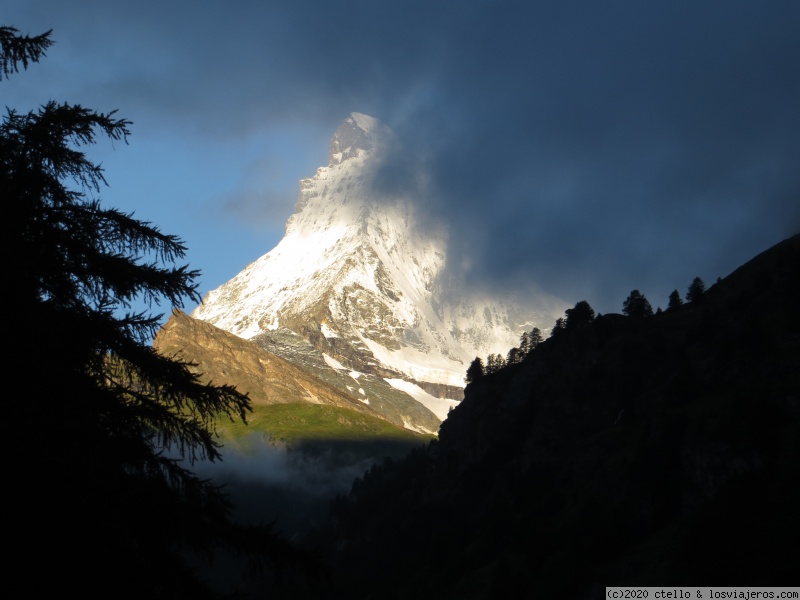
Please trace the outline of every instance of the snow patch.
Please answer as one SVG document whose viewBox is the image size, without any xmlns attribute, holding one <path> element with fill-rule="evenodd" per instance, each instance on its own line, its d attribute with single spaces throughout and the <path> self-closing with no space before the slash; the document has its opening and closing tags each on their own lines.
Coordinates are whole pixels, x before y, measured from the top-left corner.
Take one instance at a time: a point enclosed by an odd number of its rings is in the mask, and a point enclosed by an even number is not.
<svg viewBox="0 0 800 600">
<path fill-rule="evenodd" d="M 323 358 L 327 365 L 334 369 L 341 370 L 346 370 L 346 368 L 338 361 L 332 357 L 324 353 L 323 354 Z"/>
<path fill-rule="evenodd" d="M 432 431 L 424 427 L 420 426 L 416 426 L 412 423 L 408 421 L 404 416 L 403 419 L 404 428 L 421 434 L 437 435 L 437 432 Z"/>
<path fill-rule="evenodd" d="M 325 323 L 320 324 L 320 330 L 323 335 L 326 339 L 337 338 L 340 336 Z"/>
<path fill-rule="evenodd" d="M 390 350 L 378 343 L 365 337 L 361 336 L 362 340 L 379 362 L 392 366 L 415 380 L 425 381 L 459 387 L 465 387 L 465 376 L 467 365 L 448 358 L 438 353 L 427 353 L 410 346 L 406 346 L 396 350 Z"/>
<path fill-rule="evenodd" d="M 406 393 L 431 411 L 442 421 L 447 418 L 448 413 L 451 409 L 459 404 L 459 401 L 437 398 L 428 393 L 414 383 L 399 379 L 384 378 L 385 381 L 394 388 Z"/>
</svg>

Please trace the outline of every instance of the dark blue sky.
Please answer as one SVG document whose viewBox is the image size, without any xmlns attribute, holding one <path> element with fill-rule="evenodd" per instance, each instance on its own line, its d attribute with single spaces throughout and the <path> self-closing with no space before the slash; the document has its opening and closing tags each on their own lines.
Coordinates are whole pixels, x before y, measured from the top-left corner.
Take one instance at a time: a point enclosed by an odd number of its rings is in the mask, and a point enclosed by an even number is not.
<svg viewBox="0 0 800 600">
<path fill-rule="evenodd" d="M 449 220 L 454 232 L 450 265 L 471 265 L 467 275 L 476 285 L 541 288 L 571 303 L 585 299 L 600 312 L 618 311 L 630 290 L 637 287 L 657 306 L 664 306 L 672 288 L 684 292 L 696 274 L 711 283 L 800 227 L 800 2 L 723 0 L 506 2 L 452 1 L 182 1 L 7 0 L 1 22 L 33 35 L 52 28 L 56 44 L 42 63 L 1 83 L 4 105 L 23 109 L 51 98 L 118 112 L 134 122 L 130 146 L 103 144 L 93 151 L 104 164 L 110 185 L 104 200 L 187 240 L 190 265 L 203 271 L 202 293 L 220 285 L 277 243 L 296 199 L 297 181 L 327 162 L 328 139 L 352 110 L 378 117 L 396 130 L 402 143 L 385 174 L 386 186 L 403 187 L 425 175 L 419 203 L 432 217 Z"/>
</svg>

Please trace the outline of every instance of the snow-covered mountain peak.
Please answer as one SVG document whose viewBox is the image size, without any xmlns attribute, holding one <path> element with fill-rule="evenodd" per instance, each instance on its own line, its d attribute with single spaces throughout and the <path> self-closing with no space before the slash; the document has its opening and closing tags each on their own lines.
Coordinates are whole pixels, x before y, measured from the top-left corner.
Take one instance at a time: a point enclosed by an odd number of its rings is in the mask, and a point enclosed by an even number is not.
<svg viewBox="0 0 800 600">
<path fill-rule="evenodd" d="M 373 117 L 361 113 L 353 112 L 339 127 L 334 134 L 331 143 L 329 156 L 330 164 L 334 165 L 376 150 L 392 135 L 391 129 L 381 121 Z"/>
<path fill-rule="evenodd" d="M 382 160 L 380 146 L 393 134 L 380 120 L 354 112 L 338 127 L 331 143 L 331 164 L 318 168 L 313 177 L 302 180 L 296 210 L 287 223 L 286 234 L 279 244 L 222 286 L 210 292 L 192 315 L 246 339 L 258 338 L 267 332 L 290 329 L 346 369 L 396 381 L 404 378 L 454 396 L 464 384 L 464 374 L 473 357 L 506 352 L 519 343 L 521 333 L 536 326 L 546 331 L 565 308 L 564 302 L 544 294 L 517 304 L 513 299 L 481 297 L 446 278 L 448 230 L 417 223 L 415 198 L 385 196 L 373 182 Z"/>
</svg>

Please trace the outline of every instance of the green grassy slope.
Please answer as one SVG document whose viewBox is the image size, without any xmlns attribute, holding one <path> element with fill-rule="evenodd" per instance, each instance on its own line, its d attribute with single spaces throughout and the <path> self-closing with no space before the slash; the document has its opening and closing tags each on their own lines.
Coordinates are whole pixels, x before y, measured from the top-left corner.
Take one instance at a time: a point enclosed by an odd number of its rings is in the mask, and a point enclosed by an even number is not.
<svg viewBox="0 0 800 600">
<path fill-rule="evenodd" d="M 256 443 L 284 444 L 290 447 L 299 449 L 330 448 L 345 449 L 362 454 L 401 456 L 411 449 L 429 442 L 434 436 L 419 434 L 409 430 L 400 428 L 382 419 L 335 406 L 300 403 L 256 405 L 246 424 L 239 421 L 231 422 L 226 419 L 218 423 L 218 431 L 223 443 L 246 453 Z"/>
</svg>

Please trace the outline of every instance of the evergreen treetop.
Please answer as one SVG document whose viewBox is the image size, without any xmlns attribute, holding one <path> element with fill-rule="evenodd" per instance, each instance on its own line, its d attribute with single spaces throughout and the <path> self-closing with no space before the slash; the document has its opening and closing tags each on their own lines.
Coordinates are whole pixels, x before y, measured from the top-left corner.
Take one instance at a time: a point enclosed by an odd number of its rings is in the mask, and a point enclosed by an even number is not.
<svg viewBox="0 0 800 600">
<path fill-rule="evenodd" d="M 705 292 L 705 285 L 703 281 L 700 277 L 695 277 L 689 287 L 686 294 L 686 298 L 687 302 L 692 303 L 698 303 L 702 298 Z"/>
<path fill-rule="evenodd" d="M 484 367 L 483 362 L 480 357 L 476 357 L 472 362 L 468 368 L 466 372 L 465 382 L 468 384 L 475 382 L 482 378 L 484 374 Z"/>
<path fill-rule="evenodd" d="M 679 293 L 676 289 L 671 292 L 668 298 L 668 310 L 673 310 L 678 308 L 684 304 Z"/>
<path fill-rule="evenodd" d="M 638 290 L 634 289 L 623 303 L 623 313 L 627 316 L 641 318 L 639 317 L 652 316 L 653 314 L 653 309 L 646 297 Z"/>
<path fill-rule="evenodd" d="M 566 318 L 565 327 L 568 330 L 576 329 L 584 326 L 592 322 L 595 317 L 595 311 L 585 299 L 576 303 L 574 307 L 565 311 Z"/>
</svg>

